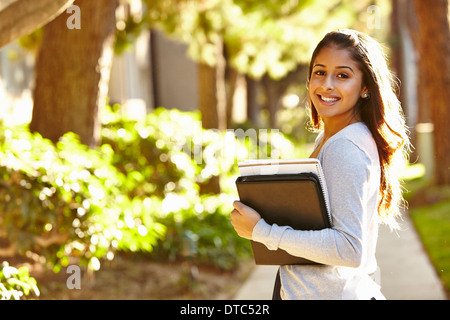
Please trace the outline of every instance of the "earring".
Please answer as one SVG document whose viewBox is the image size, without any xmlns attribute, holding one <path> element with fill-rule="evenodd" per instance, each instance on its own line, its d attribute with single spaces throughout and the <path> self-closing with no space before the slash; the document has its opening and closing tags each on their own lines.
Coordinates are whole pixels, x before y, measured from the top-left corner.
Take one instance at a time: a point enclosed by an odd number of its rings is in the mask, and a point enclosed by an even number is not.
<svg viewBox="0 0 450 320">
<path fill-rule="evenodd" d="M 363 96 L 363 98 L 367 99 L 369 97 L 368 93 L 364 93 Z"/>
</svg>

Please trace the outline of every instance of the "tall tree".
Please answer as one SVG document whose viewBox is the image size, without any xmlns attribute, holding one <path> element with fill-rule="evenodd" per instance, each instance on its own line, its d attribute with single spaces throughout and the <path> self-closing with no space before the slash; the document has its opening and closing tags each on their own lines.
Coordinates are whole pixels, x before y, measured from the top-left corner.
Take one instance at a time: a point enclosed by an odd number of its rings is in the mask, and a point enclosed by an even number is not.
<svg viewBox="0 0 450 320">
<path fill-rule="evenodd" d="M 8 2 L 12 2 L 0 11 L 0 47 L 1 47 L 17 39 L 30 33 L 37 28 L 43 26 L 61 13 L 75 1 L 73 0 L 17 0 Z"/>
<path fill-rule="evenodd" d="M 450 44 L 449 5 L 448 0 L 434 0 L 430 1 L 414 0 L 418 22 L 418 29 L 417 44 L 419 56 L 418 70 L 419 78 L 419 91 L 424 96 L 420 100 L 420 108 L 428 108 L 434 125 L 434 155 L 435 163 L 434 182 L 438 185 L 446 185 L 450 184 L 450 132 L 448 121 L 450 118 L 450 109 L 447 104 L 450 100 Z"/>
<path fill-rule="evenodd" d="M 73 3 L 79 7 L 80 29 L 69 29 L 68 19 L 72 18 L 67 14 L 61 15 L 44 27 L 42 41 L 35 68 L 36 75 L 33 112 L 30 130 L 40 132 L 44 137 L 56 141 L 65 133 L 71 131 L 77 133 L 80 137 L 81 142 L 90 146 L 96 145 L 99 141 L 100 135 L 99 108 L 106 103 L 106 99 L 110 68 L 112 60 L 115 31 L 115 11 L 119 4 L 118 0 L 77 0 Z"/>
</svg>

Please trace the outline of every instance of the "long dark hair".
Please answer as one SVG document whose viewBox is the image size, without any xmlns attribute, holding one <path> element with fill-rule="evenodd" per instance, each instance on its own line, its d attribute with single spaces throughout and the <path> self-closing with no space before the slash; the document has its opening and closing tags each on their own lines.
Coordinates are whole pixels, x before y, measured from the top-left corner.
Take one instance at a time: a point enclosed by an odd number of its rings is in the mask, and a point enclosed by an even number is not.
<svg viewBox="0 0 450 320">
<path fill-rule="evenodd" d="M 381 219 L 392 227 L 398 227 L 395 219 L 400 213 L 400 206 L 403 202 L 398 166 L 403 165 L 410 146 L 408 134 L 400 102 L 397 97 L 398 82 L 387 66 L 386 57 L 382 47 L 376 40 L 365 34 L 354 30 L 345 29 L 330 32 L 319 42 L 312 55 L 308 76 L 308 84 L 311 77 L 314 60 L 323 47 L 332 46 L 349 50 L 354 60 L 358 63 L 363 75 L 363 85 L 367 87 L 369 94 L 368 99 L 360 98 L 355 106 L 355 110 L 371 132 L 377 146 L 380 160 L 381 178 L 380 182 L 378 211 Z M 311 125 L 313 129 L 318 130 L 322 129 L 323 123 L 312 101 L 308 98 Z"/>
</svg>

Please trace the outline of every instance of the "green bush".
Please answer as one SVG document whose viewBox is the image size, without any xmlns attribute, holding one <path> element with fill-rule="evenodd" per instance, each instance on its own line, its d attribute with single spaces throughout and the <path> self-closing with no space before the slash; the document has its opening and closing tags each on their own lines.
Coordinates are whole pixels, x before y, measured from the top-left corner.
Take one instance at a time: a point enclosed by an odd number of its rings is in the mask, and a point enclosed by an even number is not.
<svg viewBox="0 0 450 320">
<path fill-rule="evenodd" d="M 16 268 L 9 266 L 8 262 L 3 262 L 1 266 L 0 273 L 0 300 L 19 300 L 32 293 L 36 296 L 41 295 L 39 290 L 35 279 L 29 276 L 28 268 L 24 267 Z"/>
<path fill-rule="evenodd" d="M 174 109 L 157 108 L 144 119 L 134 121 L 121 114 L 118 106 L 114 106 L 114 110 L 107 109 L 103 119 L 102 143 L 110 145 L 114 151 L 113 164 L 123 173 L 133 180 L 129 196 L 155 196 L 152 200 L 153 219 L 166 227 L 166 234 L 162 236 L 151 255 L 156 259 L 188 259 L 195 262 L 212 263 L 222 268 L 229 269 L 234 268 L 242 256 L 250 256 L 249 242 L 236 236 L 229 219 L 233 200 L 237 198 L 234 182 L 238 174 L 237 160 L 264 155 L 269 156 L 275 149 L 280 156 L 292 153 L 293 145 L 281 135 L 271 137 L 252 135 L 248 139 L 242 134 L 236 138 L 235 132 L 224 132 L 202 129 L 200 112 L 184 112 Z M 220 175 L 222 194 L 202 194 L 202 186 Z M 261 147 L 266 150 L 260 152 Z"/>
<path fill-rule="evenodd" d="M 0 130 L 0 173 L 1 177 L 0 190 L 0 201 L 3 205 L 1 224 L 9 242 L 19 254 L 26 255 L 33 252 L 45 257 L 46 261 L 57 271 L 63 266 L 68 266 L 69 256 L 79 256 L 81 264 L 88 264 L 95 269 L 101 257 L 113 257 L 114 251 L 119 247 L 129 247 L 150 251 L 152 246 L 165 229 L 150 219 L 139 211 L 145 208 L 145 200 L 138 197 L 130 198 L 122 192 L 127 183 L 127 177 L 118 171 L 112 163 L 113 151 L 108 145 L 103 145 L 97 150 L 93 150 L 80 143 L 74 134 L 68 133 L 55 145 L 38 134 L 31 134 L 26 127 L 14 127 Z M 140 230 L 140 237 L 135 237 L 136 230 Z"/>
<path fill-rule="evenodd" d="M 258 154 L 262 147 L 281 156 L 287 156 L 293 149 L 292 144 L 281 135 L 267 139 L 266 135 L 257 136 L 258 144 L 253 137 L 235 139 L 234 133 L 202 129 L 199 112 L 184 112 L 159 108 L 137 122 L 122 115 L 118 105 L 105 110 L 102 120 L 102 144 L 93 150 L 80 143 L 76 134 L 68 133 L 55 144 L 35 133 L 30 133 L 26 126 L 10 127 L 0 126 L 0 202 L 3 207 L 0 214 L 0 238 L 8 243 L 16 252 L 25 256 L 35 253 L 43 257 L 56 272 L 69 264 L 69 257 L 79 257 L 79 264 L 87 264 L 94 270 L 98 269 L 102 258 L 113 259 L 116 251 L 151 252 L 154 258 L 177 259 L 189 259 L 196 263 L 208 262 L 227 269 L 234 268 L 240 256 L 250 254 L 248 242 L 238 237 L 229 222 L 229 214 L 232 209 L 232 202 L 237 196 L 234 183 L 237 173 L 236 162 Z M 201 186 L 220 175 L 220 194 L 203 194 Z"/>
</svg>

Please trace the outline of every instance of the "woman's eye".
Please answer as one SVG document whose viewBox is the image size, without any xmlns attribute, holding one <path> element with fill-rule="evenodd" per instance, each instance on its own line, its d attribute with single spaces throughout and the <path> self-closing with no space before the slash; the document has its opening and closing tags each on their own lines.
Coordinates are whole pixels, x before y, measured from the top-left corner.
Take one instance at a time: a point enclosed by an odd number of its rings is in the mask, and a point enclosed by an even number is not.
<svg viewBox="0 0 450 320">
<path fill-rule="evenodd" d="M 320 76 L 321 76 L 325 75 L 325 71 L 317 71 L 313 74 Z"/>
<path fill-rule="evenodd" d="M 338 78 L 345 79 L 349 78 L 349 76 L 347 74 L 343 73 L 339 74 L 338 73 Z"/>
</svg>

